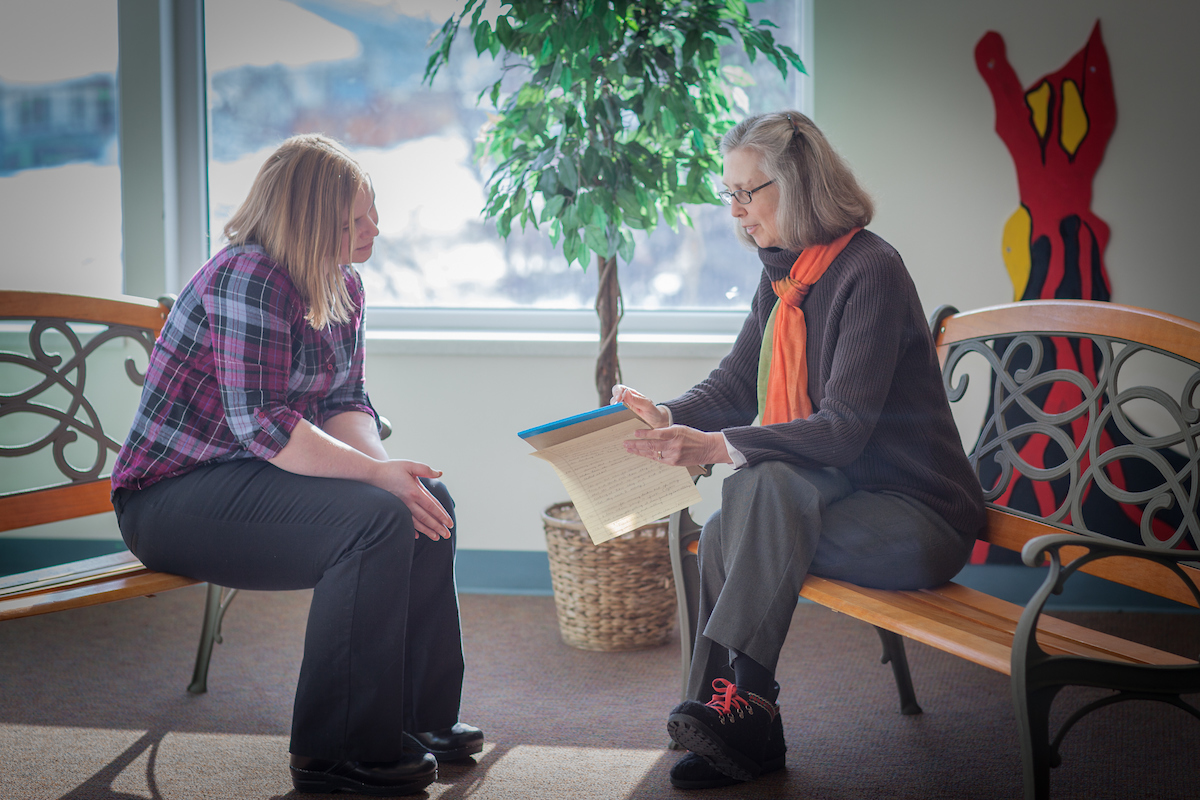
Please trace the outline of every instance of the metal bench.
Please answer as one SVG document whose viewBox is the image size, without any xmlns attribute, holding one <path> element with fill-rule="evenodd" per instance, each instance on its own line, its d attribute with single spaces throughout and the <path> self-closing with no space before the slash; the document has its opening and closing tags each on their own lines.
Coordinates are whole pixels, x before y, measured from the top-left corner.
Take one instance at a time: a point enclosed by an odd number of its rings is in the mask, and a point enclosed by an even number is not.
<svg viewBox="0 0 1200 800">
<path fill-rule="evenodd" d="M 1046 602 L 1077 572 L 1084 572 L 1192 607 L 1200 607 L 1200 511 L 1200 324 L 1164 314 L 1107 303 L 1087 301 L 1026 301 L 961 314 L 945 306 L 931 320 L 948 397 L 954 404 L 974 395 L 983 424 L 969 458 L 986 490 L 987 526 L 980 538 L 991 546 L 1018 552 L 1026 565 L 1047 567 L 1045 581 L 1024 607 L 953 582 L 924 591 L 879 591 L 809 575 L 800 596 L 876 626 L 883 645 L 883 662 L 892 664 L 903 714 L 920 714 L 904 650 L 904 638 L 910 638 L 1010 676 L 1018 723 L 1026 798 L 1048 798 L 1051 767 L 1059 764 L 1059 745 L 1071 727 L 1087 713 L 1121 700 L 1142 699 L 1166 702 L 1200 718 L 1200 711 L 1180 696 L 1200 691 L 1200 665 L 1196 661 L 1060 620 L 1043 613 Z M 685 509 L 670 518 L 669 539 L 679 603 L 684 687 L 694 643 L 698 592 L 697 544 L 701 530 Z M 1049 711 L 1058 692 L 1066 686 L 1100 687 L 1112 693 L 1073 712 L 1051 739 Z M 1135 533 L 1126 541 L 1113 534 L 1114 519 Z M 1012 500 L 1018 487 L 1022 498 L 1037 498 L 1036 510 Z"/>
<path fill-rule="evenodd" d="M 155 301 L 130 296 L 109 299 L 50 293 L 0 291 L 0 457 L 6 479 L 0 491 L 0 532 L 113 512 L 109 497 L 111 465 L 133 418 L 146 361 L 169 310 L 170 297 Z M 128 550 L 0 577 L 0 621 L 155 594 L 198 583 L 192 579 L 148 570 Z M 196 662 L 189 692 L 204 693 L 213 644 L 221 641 L 221 621 L 236 591 L 209 584 Z"/>
</svg>

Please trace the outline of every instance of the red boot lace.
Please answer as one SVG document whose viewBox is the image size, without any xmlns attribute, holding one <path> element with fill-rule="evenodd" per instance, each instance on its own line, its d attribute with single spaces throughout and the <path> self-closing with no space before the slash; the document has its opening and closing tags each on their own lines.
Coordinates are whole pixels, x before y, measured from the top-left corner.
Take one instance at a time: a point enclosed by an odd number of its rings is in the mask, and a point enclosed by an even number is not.
<svg viewBox="0 0 1200 800">
<path fill-rule="evenodd" d="M 713 697 L 706 705 L 715 710 L 722 716 L 732 717 L 734 710 L 741 716 L 745 712 L 753 714 L 753 705 L 739 695 L 736 684 L 721 678 L 716 678 L 711 685 L 715 691 Z"/>
</svg>

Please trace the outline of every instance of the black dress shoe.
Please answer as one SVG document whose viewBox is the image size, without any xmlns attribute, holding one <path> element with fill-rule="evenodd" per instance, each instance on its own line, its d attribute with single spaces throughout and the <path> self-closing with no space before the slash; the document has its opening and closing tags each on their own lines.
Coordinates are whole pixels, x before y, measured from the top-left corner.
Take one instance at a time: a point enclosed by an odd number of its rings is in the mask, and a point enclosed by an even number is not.
<svg viewBox="0 0 1200 800">
<path fill-rule="evenodd" d="M 459 722 L 449 728 L 436 731 L 411 734 L 406 732 L 405 735 L 414 746 L 434 755 L 438 760 L 445 761 L 459 760 L 483 751 L 484 734 L 479 728 Z"/>
<path fill-rule="evenodd" d="M 401 760 L 389 762 L 338 761 L 290 755 L 290 767 L 293 783 L 297 791 L 305 793 L 329 793 L 346 790 L 372 796 L 391 797 L 418 793 L 437 778 L 437 761 L 430 753 L 405 753 Z"/>
</svg>

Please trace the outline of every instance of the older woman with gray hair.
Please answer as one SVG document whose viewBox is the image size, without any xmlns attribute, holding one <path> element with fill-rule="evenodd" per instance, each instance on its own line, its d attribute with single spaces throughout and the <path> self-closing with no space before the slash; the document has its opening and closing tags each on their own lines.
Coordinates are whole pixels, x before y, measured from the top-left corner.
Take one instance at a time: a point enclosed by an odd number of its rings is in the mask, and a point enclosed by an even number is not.
<svg viewBox="0 0 1200 800">
<path fill-rule="evenodd" d="M 809 573 L 887 590 L 915 590 L 948 581 L 965 564 L 984 519 L 981 488 L 963 452 L 942 385 L 934 346 L 913 281 L 896 249 L 867 229 L 874 207 L 848 167 L 809 118 L 793 111 L 747 117 L 723 138 L 723 197 L 744 242 L 757 249 L 763 273 L 748 316 L 731 350 L 707 378 L 682 395 L 659 405 L 626 385 L 614 386 L 613 402 L 625 402 L 653 426 L 625 444 L 628 451 L 672 465 L 732 464 L 736 471 L 722 484 L 722 507 L 704 524 L 699 547 L 701 585 L 697 637 L 686 700 L 669 713 L 668 732 L 688 753 L 674 765 L 669 779 L 678 788 L 729 786 L 784 767 L 786 750 L 775 671 L 802 584 Z M 789 702 L 804 709 L 803 686 Z"/>
</svg>

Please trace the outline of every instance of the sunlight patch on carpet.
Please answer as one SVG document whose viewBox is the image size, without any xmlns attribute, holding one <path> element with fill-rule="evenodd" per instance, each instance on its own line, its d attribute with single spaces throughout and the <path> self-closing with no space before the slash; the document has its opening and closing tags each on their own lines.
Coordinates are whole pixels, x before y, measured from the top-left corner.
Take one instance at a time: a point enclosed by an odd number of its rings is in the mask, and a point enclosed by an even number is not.
<svg viewBox="0 0 1200 800">
<path fill-rule="evenodd" d="M 487 744 L 474 765 L 462 766 L 451 764 L 440 765 L 439 781 L 428 788 L 429 798 L 471 796 L 505 798 L 586 797 L 590 800 L 623 800 L 631 795 L 659 759 L 664 757 L 665 749 L 631 749 L 518 745 L 510 746 Z"/>
<path fill-rule="evenodd" d="M 288 738 L 277 736 L 0 724 L 0 786 L 0 799 L 55 800 L 62 797 L 182 800 L 201 797 L 207 800 L 240 800 L 288 796 L 292 789 L 287 763 Z M 483 752 L 469 760 L 439 765 L 439 780 L 427 789 L 427 798 L 515 798 L 586 797 L 590 800 L 625 800 L 633 795 L 666 750 L 543 746 L 487 742 Z M 65 740 L 73 746 L 63 750 Z"/>
<path fill-rule="evenodd" d="M 287 764 L 287 738 L 278 736 L 212 734 L 20 725 L 0 725 L 0 762 L 8 765 L 0 774 L 0 797 L 27 800 L 54 800 L 68 794 L 85 797 L 162 798 L 206 797 L 216 800 L 242 800 L 248 787 L 268 797 L 284 794 L 292 789 Z M 70 750 L 62 750 L 64 740 L 72 743 Z"/>
</svg>

